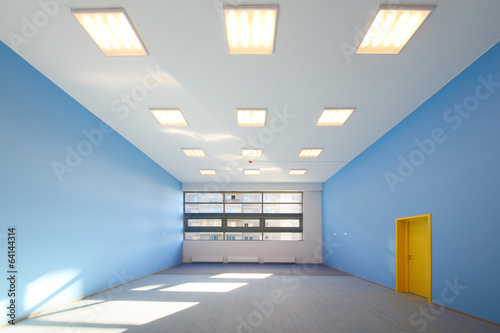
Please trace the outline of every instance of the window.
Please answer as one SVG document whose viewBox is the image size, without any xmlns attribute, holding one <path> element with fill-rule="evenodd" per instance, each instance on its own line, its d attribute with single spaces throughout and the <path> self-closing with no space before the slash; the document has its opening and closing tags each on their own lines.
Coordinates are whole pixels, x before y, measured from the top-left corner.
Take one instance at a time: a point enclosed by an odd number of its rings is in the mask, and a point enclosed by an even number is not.
<svg viewBox="0 0 500 333">
<path fill-rule="evenodd" d="M 291 203 L 301 203 L 302 205 L 302 193 L 265 193 L 264 196 L 264 203 L 284 203 L 282 202 Z"/>
<path fill-rule="evenodd" d="M 185 232 L 185 240 L 222 240 L 223 238 L 222 233 L 216 232 Z"/>
<path fill-rule="evenodd" d="M 300 226 L 300 220 L 298 219 L 266 219 L 265 222 L 265 226 L 268 227 L 289 228 L 293 227 L 295 228 L 299 228 Z"/>
<path fill-rule="evenodd" d="M 278 233 L 272 232 L 274 233 L 264 233 L 264 240 L 302 240 L 302 233 L 283 233 L 285 232 Z"/>
<path fill-rule="evenodd" d="M 262 240 L 262 233 L 258 232 L 225 232 L 226 237 L 224 238 L 227 240 Z"/>
<path fill-rule="evenodd" d="M 288 213 L 302 214 L 302 204 L 265 204 L 263 205 L 264 213 L 281 214 L 290 214 Z"/>
<path fill-rule="evenodd" d="M 228 228 L 235 227 L 260 227 L 260 219 L 227 219 L 227 226 Z"/>
<path fill-rule="evenodd" d="M 185 193 L 185 213 L 223 213 L 223 197 L 222 193 Z"/>
<path fill-rule="evenodd" d="M 222 219 L 188 219 L 187 222 L 188 227 L 221 227 L 222 225 Z"/>
<path fill-rule="evenodd" d="M 223 201 L 223 194 L 221 193 L 190 193 L 186 192 L 185 195 L 185 202 L 187 203 L 191 202 L 202 203 L 222 203 Z"/>
<path fill-rule="evenodd" d="M 226 204 L 225 207 L 225 212 L 228 213 L 254 213 L 259 214 L 262 212 L 262 208 L 261 204 Z"/>
<path fill-rule="evenodd" d="M 222 209 L 223 205 L 221 204 L 185 204 L 185 212 L 188 213 L 222 213 Z"/>
<path fill-rule="evenodd" d="M 262 193 L 225 193 L 225 195 L 224 195 L 226 203 L 234 203 L 234 202 L 238 203 L 242 202 L 247 203 L 261 203 L 262 201 Z"/>
<path fill-rule="evenodd" d="M 287 241 L 303 241 L 302 217 L 303 207 L 303 192 L 184 192 L 184 201 L 185 240 L 192 241 L 206 240 L 245 241 Z"/>
</svg>

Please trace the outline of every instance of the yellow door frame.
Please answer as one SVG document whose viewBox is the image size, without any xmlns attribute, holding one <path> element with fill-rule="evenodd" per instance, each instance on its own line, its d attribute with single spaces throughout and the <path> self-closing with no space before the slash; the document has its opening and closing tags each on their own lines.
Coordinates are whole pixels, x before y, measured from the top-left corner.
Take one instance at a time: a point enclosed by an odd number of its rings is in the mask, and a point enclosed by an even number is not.
<svg viewBox="0 0 500 333">
<path fill-rule="evenodd" d="M 431 300 L 432 275 L 431 262 L 431 214 L 420 215 L 400 218 L 396 218 L 396 292 L 409 292 L 409 288 L 408 281 L 409 277 L 408 264 L 408 234 L 409 224 L 412 221 L 425 219 L 427 224 L 428 250 L 429 255 L 426 259 L 427 264 L 426 266 L 430 268 L 426 273 L 429 285 L 427 297 L 430 304 Z"/>
</svg>

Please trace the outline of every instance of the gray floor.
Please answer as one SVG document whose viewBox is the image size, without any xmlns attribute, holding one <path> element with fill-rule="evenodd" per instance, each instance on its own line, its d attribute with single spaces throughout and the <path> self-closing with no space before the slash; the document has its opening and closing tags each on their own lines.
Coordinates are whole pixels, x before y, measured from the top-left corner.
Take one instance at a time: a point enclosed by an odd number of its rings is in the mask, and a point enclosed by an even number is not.
<svg viewBox="0 0 500 333">
<path fill-rule="evenodd" d="M 422 332 L 429 333 L 458 332 L 500 332 L 500 327 L 448 310 L 431 308 L 421 296 L 399 293 L 322 265 L 303 265 L 183 264 L 100 294 L 64 306 L 39 316 L 2 329 L 6 332 L 88 333 L 101 332 L 113 333 L 158 332 L 220 332 L 224 333 L 243 332 L 306 332 L 310 333 L 331 332 L 398 332 Z"/>
</svg>

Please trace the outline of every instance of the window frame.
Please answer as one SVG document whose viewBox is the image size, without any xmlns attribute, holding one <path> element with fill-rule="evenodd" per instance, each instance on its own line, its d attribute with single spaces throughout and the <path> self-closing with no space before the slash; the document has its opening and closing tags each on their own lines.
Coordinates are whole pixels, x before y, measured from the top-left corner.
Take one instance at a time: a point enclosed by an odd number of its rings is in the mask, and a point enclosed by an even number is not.
<svg viewBox="0 0 500 333">
<path fill-rule="evenodd" d="M 282 233 L 286 232 L 302 234 L 302 242 L 304 237 L 303 232 L 303 211 L 304 193 L 301 191 L 206 191 L 184 191 L 183 195 L 184 237 L 187 232 L 222 232 L 222 241 L 235 241 L 239 242 L 246 241 L 273 241 L 264 239 L 264 233 Z M 186 194 L 190 193 L 213 193 L 222 194 L 222 213 L 186 213 L 186 204 L 195 204 L 198 202 L 186 202 Z M 261 205 L 261 213 L 226 213 L 226 204 L 235 204 L 234 200 L 226 202 L 226 194 L 244 194 L 248 193 L 260 194 L 261 202 L 238 202 L 243 205 L 248 204 L 257 204 Z M 300 204 L 302 213 L 264 213 L 264 204 Z M 264 200 L 264 195 L 270 193 L 296 193 L 301 195 L 301 202 L 268 202 Z M 188 219 L 222 219 L 222 227 L 188 227 Z M 299 219 L 299 227 L 266 227 L 265 224 L 266 219 Z M 231 233 L 246 232 L 261 233 L 261 240 L 226 240 L 226 232 Z M 259 227 L 231 227 L 227 225 L 227 221 L 236 219 L 259 219 Z M 213 204 L 221 205 L 221 202 L 213 202 Z M 205 240 L 195 240 L 199 242 Z M 286 241 L 284 240 L 274 240 L 277 241 Z M 210 204 L 204 202 L 202 204 Z"/>
</svg>

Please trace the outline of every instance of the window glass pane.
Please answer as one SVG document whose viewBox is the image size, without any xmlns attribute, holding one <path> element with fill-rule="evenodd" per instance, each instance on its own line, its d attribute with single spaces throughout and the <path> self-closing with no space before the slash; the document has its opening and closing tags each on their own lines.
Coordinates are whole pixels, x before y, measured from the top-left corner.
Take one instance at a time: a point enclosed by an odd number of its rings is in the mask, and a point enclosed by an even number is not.
<svg viewBox="0 0 500 333">
<path fill-rule="evenodd" d="M 258 232 L 226 232 L 225 235 L 225 239 L 228 240 L 262 240 L 262 233 Z"/>
<path fill-rule="evenodd" d="M 208 203 L 212 202 L 216 203 L 219 202 L 223 202 L 223 194 L 221 193 L 185 193 L 185 203 L 192 202 Z"/>
<path fill-rule="evenodd" d="M 294 213 L 302 213 L 302 204 L 264 204 L 264 213 L 276 214 L 281 213 L 281 214 Z"/>
<path fill-rule="evenodd" d="M 261 203 L 262 201 L 262 194 L 260 193 L 225 193 L 225 199 L 226 203 L 238 203 L 242 202 L 255 203 Z"/>
<path fill-rule="evenodd" d="M 302 240 L 302 233 L 281 233 L 271 232 L 267 232 L 265 233 L 264 234 L 264 240 L 283 240 L 281 241 L 287 240 L 298 241 Z"/>
<path fill-rule="evenodd" d="M 186 232 L 185 235 L 185 240 L 223 240 L 223 233 L 221 232 Z"/>
<path fill-rule="evenodd" d="M 264 193 L 264 202 L 268 202 L 269 203 L 273 202 L 278 203 L 302 203 L 302 193 L 288 193 L 284 192 L 286 193 Z"/>
<path fill-rule="evenodd" d="M 227 227 L 259 227 L 260 225 L 260 220 L 258 219 L 228 219 L 227 222 Z"/>
<path fill-rule="evenodd" d="M 265 227 L 290 227 L 299 228 L 300 226 L 300 220 L 298 219 L 266 219 L 265 222 Z"/>
<path fill-rule="evenodd" d="M 185 204 L 185 213 L 222 213 L 223 208 L 223 204 Z"/>
<path fill-rule="evenodd" d="M 221 227 L 222 225 L 222 220 L 220 219 L 188 219 L 188 227 Z"/>
<path fill-rule="evenodd" d="M 261 213 L 262 208 L 262 204 L 227 204 L 226 202 L 225 207 L 225 212 L 228 213 Z"/>
<path fill-rule="evenodd" d="M 281 241 L 292 240 L 299 241 L 303 239 L 301 224 L 303 208 L 302 202 L 303 194 L 299 192 L 288 192 L 184 192 L 185 203 L 184 207 L 186 215 L 185 222 L 185 240 L 270 240 Z M 282 232 L 272 232 L 271 230 L 280 231 Z"/>
</svg>

